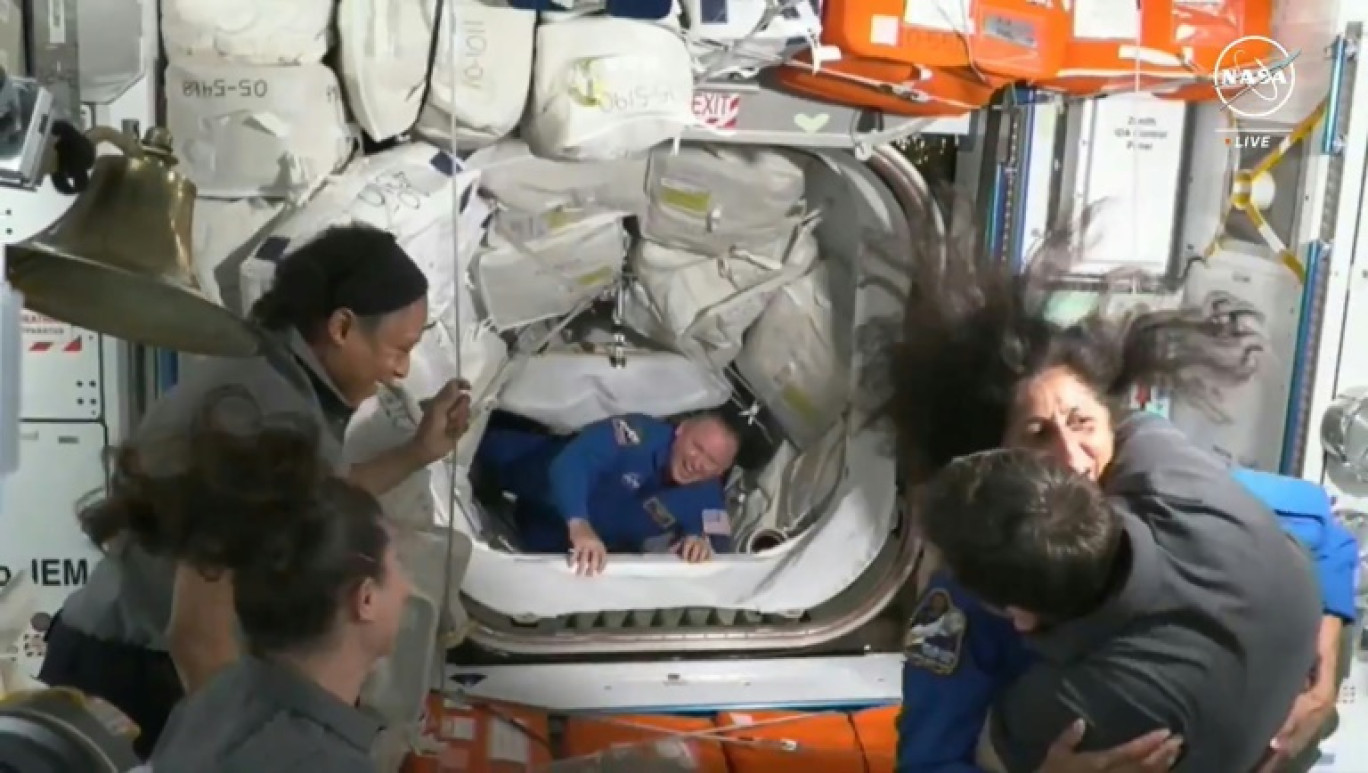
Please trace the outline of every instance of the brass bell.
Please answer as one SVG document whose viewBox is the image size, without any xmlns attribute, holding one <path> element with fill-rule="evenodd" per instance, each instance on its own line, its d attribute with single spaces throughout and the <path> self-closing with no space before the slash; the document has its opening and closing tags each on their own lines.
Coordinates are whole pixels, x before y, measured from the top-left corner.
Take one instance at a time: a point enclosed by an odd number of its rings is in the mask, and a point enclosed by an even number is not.
<svg viewBox="0 0 1368 773">
<path fill-rule="evenodd" d="M 196 186 L 176 170 L 169 132 L 159 128 L 150 130 L 141 143 L 113 129 L 99 127 L 86 134 L 94 142 L 111 142 L 123 153 L 97 157 L 89 184 L 59 221 L 29 239 L 7 248 L 7 280 L 22 293 L 26 308 L 85 329 L 145 345 L 201 355 L 249 356 L 258 352 L 260 337 L 253 326 L 236 314 L 205 297 L 193 270 L 191 236 Z"/>
</svg>

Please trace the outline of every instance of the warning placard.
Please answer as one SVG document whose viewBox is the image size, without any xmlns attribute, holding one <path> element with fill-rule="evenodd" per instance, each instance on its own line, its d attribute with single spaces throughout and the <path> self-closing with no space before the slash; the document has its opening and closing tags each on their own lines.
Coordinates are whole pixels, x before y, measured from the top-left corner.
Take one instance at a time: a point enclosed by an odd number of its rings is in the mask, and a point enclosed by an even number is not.
<svg viewBox="0 0 1368 773">
<path fill-rule="evenodd" d="M 80 353 L 83 349 L 83 339 L 79 331 L 70 325 L 32 311 L 23 311 L 22 316 L 22 332 L 25 352 L 31 354 L 54 353 Z"/>
</svg>

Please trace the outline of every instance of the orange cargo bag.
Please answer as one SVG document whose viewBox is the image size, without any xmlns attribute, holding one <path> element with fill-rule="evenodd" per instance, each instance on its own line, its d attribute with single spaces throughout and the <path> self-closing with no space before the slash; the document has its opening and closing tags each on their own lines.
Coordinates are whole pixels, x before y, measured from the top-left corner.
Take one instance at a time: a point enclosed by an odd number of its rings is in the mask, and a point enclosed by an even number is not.
<svg viewBox="0 0 1368 773">
<path fill-rule="evenodd" d="M 429 696 L 423 730 L 424 745 L 437 747 L 435 752 L 411 755 L 402 768 L 402 773 L 523 773 L 542 769 L 552 761 L 549 722 L 546 712 L 492 703 L 473 706 L 435 694 Z"/>
<path fill-rule="evenodd" d="M 1007 83 L 1001 79 L 980 79 L 970 72 L 923 67 L 879 60 L 848 58 L 825 63 L 814 73 L 808 60 L 801 57 L 774 70 L 774 82 L 783 90 L 824 101 L 902 116 L 945 116 L 958 115 L 986 106 L 1000 87 Z"/>
<path fill-rule="evenodd" d="M 844 55 L 935 67 L 973 66 L 990 74 L 1011 79 L 1041 79 L 1055 76 L 1063 61 L 1064 47 L 1070 35 L 1071 15 L 1065 0 L 824 0 L 822 42 L 840 49 Z"/>
<path fill-rule="evenodd" d="M 609 715 L 605 716 L 574 716 L 567 719 L 562 739 L 562 758 L 572 758 L 590 756 L 614 746 L 633 746 L 712 730 L 715 726 L 710 718 L 657 715 Z M 686 739 L 698 773 L 727 773 L 728 765 L 720 743 L 714 737 L 701 736 Z"/>
<path fill-rule="evenodd" d="M 1148 39 L 1144 33 L 1157 27 L 1156 18 L 1166 21 L 1172 15 L 1174 0 L 1142 0 L 1137 8 L 1132 0 L 1080 0 L 1075 6 L 1075 22 L 1058 76 L 1033 83 L 1035 87 L 1081 96 L 1139 90 L 1148 90 L 1169 81 L 1190 80 L 1193 74 L 1178 46 L 1169 38 Z"/>
<path fill-rule="evenodd" d="M 867 773 L 894 773 L 896 766 L 897 741 L 898 737 L 897 720 L 901 710 L 901 705 L 867 709 L 851 714 L 850 718 L 865 758 Z"/>
<path fill-rule="evenodd" d="M 1218 67 L 1257 67 L 1256 59 L 1270 65 L 1282 57 L 1282 52 L 1265 40 L 1241 40 L 1250 37 L 1268 38 L 1272 35 L 1273 0 L 1170 0 L 1171 13 L 1145 15 L 1142 19 L 1142 38 L 1159 46 L 1184 52 L 1189 68 L 1199 75 L 1214 74 Z M 1237 41 L 1241 41 L 1237 52 L 1226 50 Z M 1311 0 L 1304 0 L 1307 5 L 1317 5 Z"/>
<path fill-rule="evenodd" d="M 846 715 L 828 713 L 770 712 L 725 712 L 717 716 L 717 727 L 729 738 L 738 742 L 723 744 L 732 773 L 865 773 L 864 759 L 854 728 Z"/>
</svg>

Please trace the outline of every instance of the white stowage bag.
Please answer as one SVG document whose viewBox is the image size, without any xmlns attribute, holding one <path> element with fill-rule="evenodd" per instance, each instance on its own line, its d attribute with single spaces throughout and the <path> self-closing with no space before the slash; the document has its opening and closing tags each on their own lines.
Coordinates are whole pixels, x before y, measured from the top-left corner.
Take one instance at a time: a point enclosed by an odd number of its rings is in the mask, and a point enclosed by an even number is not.
<svg viewBox="0 0 1368 773">
<path fill-rule="evenodd" d="M 822 24 L 810 0 L 776 4 L 775 0 L 682 0 L 684 25 L 696 62 L 696 72 L 709 77 L 724 75 L 750 75 L 762 68 L 781 63 L 794 40 L 812 44 L 819 39 Z M 770 16 L 770 9 L 780 5 L 787 5 L 780 13 Z"/>
<path fill-rule="evenodd" d="M 830 267 L 819 263 L 809 274 L 780 290 L 749 332 L 735 366 L 754 396 L 773 414 L 789 441 L 800 450 L 806 450 L 819 440 L 845 411 L 850 393 L 849 357 L 840 351 L 840 342 L 848 338 L 837 333 L 837 325 L 850 323 L 837 319 L 828 290 Z"/>
<path fill-rule="evenodd" d="M 224 200 L 196 199 L 192 231 L 192 240 L 195 275 L 208 298 L 246 315 L 249 310 L 241 291 L 240 276 L 241 267 L 270 232 L 273 222 L 285 209 L 285 204 L 260 199 Z"/>
<path fill-rule="evenodd" d="M 173 62 L 188 60 L 219 60 L 226 63 L 270 65 L 320 63 L 329 50 L 334 0 L 160 0 L 162 38 L 168 59 Z"/>
<path fill-rule="evenodd" d="M 513 241 L 495 233 L 490 234 L 490 244 L 478 254 L 472 273 L 472 278 L 484 312 L 497 329 L 504 330 L 566 314 L 584 301 L 601 293 L 618 280 L 630 240 L 619 216 L 606 214 L 582 219 L 531 241 Z"/>
<path fill-rule="evenodd" d="M 736 533 L 737 547 L 747 552 L 756 552 L 756 538 L 765 536 L 782 541 L 806 528 L 828 495 L 832 494 L 845 476 L 846 422 L 837 422 L 819 440 L 802 454 L 789 442 L 782 443 L 769 463 L 755 476 L 753 487 L 746 492 L 741 520 Z"/>
<path fill-rule="evenodd" d="M 524 241 L 538 238 L 570 222 L 599 214 L 636 215 L 644 213 L 647 201 L 645 193 L 646 159 L 636 159 L 590 162 L 562 162 L 537 157 L 521 140 L 510 139 L 475 152 L 467 160 L 468 168 L 480 173 L 481 190 L 498 204 L 492 227 L 510 238 Z"/>
<path fill-rule="evenodd" d="M 723 376 L 678 354 L 666 352 L 640 350 L 627 352 L 623 367 L 616 367 L 606 352 L 551 351 L 533 356 L 519 366 L 504 386 L 499 397 L 500 409 L 537 421 L 558 432 L 573 432 L 592 422 L 627 413 L 666 416 L 715 408 L 728 401 L 732 388 Z"/>
<path fill-rule="evenodd" d="M 677 139 L 695 120 L 692 111 L 693 81 L 689 51 L 680 34 L 659 24 L 607 17 L 593 17 L 543 24 L 537 30 L 532 99 L 522 127 L 522 135 L 537 155 L 568 160 L 607 160 L 633 156 L 663 142 Z"/>
<path fill-rule="evenodd" d="M 283 67 L 241 66 L 195 62 L 171 63 L 166 70 L 167 125 L 173 136 L 182 167 L 197 187 L 200 196 L 211 198 L 290 197 L 304 192 L 345 165 L 356 144 L 348 123 L 334 71 L 321 64 Z"/>
<path fill-rule="evenodd" d="M 726 147 L 714 145 L 686 145 L 677 150 L 665 146 L 652 151 L 646 180 L 650 204 L 641 225 L 643 236 L 653 241 L 709 255 L 723 254 L 734 246 L 759 247 L 790 231 L 804 213 L 805 175 L 804 164 L 796 154 L 763 147 Z"/>
<path fill-rule="evenodd" d="M 535 12 L 498 6 L 476 0 L 454 2 L 452 9 L 456 14 L 458 53 L 453 64 L 450 48 L 450 15 L 444 13 L 438 40 L 438 52 L 433 69 L 429 97 L 418 119 L 417 132 L 433 142 L 465 148 L 488 145 L 510 134 L 517 126 L 526 106 L 532 79 Z M 424 41 L 431 38 L 432 0 L 424 0 L 428 27 L 424 32 Z M 452 136 L 452 118 L 456 120 L 456 134 Z M 426 46 L 423 61 L 426 65 Z"/>
<path fill-rule="evenodd" d="M 142 0 L 102 0 L 77 3 L 77 32 L 79 51 L 79 88 L 81 102 L 109 105 L 146 74 L 143 31 L 144 7 Z"/>
<path fill-rule="evenodd" d="M 625 300 L 624 320 L 639 332 L 694 359 L 721 368 L 732 362 L 741 349 L 744 335 L 781 287 L 803 276 L 814 264 L 819 248 L 808 227 L 801 226 L 755 250 L 737 248 L 718 256 L 702 255 L 641 240 L 633 248 L 628 263 L 635 279 Z"/>
</svg>

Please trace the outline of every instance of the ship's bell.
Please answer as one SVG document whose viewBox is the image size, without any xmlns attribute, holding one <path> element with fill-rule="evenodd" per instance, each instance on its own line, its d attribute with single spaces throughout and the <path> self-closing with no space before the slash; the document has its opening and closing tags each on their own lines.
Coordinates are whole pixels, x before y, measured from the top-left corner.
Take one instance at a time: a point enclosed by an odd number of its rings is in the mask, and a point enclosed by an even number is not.
<svg viewBox="0 0 1368 773">
<path fill-rule="evenodd" d="M 8 281 L 22 293 L 26 308 L 72 325 L 140 344 L 189 353 L 225 356 L 248 356 L 258 351 L 259 335 L 247 321 L 204 296 L 193 269 L 191 237 L 196 186 L 176 170 L 169 132 L 152 128 L 141 143 L 112 129 L 96 128 L 87 137 L 96 142 L 109 141 L 124 152 L 97 157 L 88 186 L 59 220 L 33 237 L 6 249 Z"/>
</svg>

